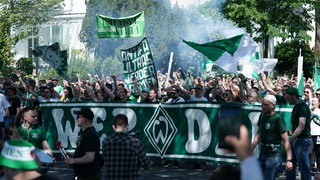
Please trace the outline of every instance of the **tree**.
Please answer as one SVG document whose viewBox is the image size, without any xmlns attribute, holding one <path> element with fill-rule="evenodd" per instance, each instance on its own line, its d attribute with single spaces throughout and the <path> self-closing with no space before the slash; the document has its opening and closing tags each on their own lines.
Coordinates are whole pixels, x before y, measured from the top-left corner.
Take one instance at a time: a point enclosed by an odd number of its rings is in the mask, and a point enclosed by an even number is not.
<svg viewBox="0 0 320 180">
<path fill-rule="evenodd" d="M 87 5 L 87 12 L 83 22 L 80 37 L 81 41 L 86 43 L 87 47 L 95 50 L 95 55 L 103 59 L 110 57 L 116 59 L 120 56 L 120 50 L 129 48 L 137 44 L 142 38 L 116 39 L 98 39 L 96 29 L 96 14 L 100 14 L 116 18 L 129 16 L 137 13 L 143 11 L 145 12 L 145 22 L 146 26 L 145 30 L 145 34 L 148 40 L 156 65 L 161 66 L 166 65 L 171 51 L 175 51 L 179 45 L 176 44 L 181 43 L 181 37 L 185 31 L 184 21 L 182 17 L 183 11 L 175 6 L 174 12 L 171 8 L 169 1 L 139 0 L 91 0 Z"/>
<path fill-rule="evenodd" d="M 296 39 L 300 41 L 307 41 L 311 39 L 307 32 L 313 30 L 311 23 L 314 17 L 312 13 L 316 6 L 316 1 L 312 0 L 239 0 L 227 0 L 223 7 L 223 14 L 229 19 L 235 22 L 240 27 L 245 28 L 248 33 L 255 36 L 254 39 L 258 42 L 264 42 L 264 57 L 267 57 L 268 49 L 268 42 L 270 36 L 281 38 L 282 42 L 288 39 Z"/>
<path fill-rule="evenodd" d="M 314 61 L 312 53 L 312 51 L 307 43 L 302 44 L 297 40 L 292 40 L 294 41 L 289 41 L 278 44 L 275 50 L 275 55 L 278 59 L 278 63 L 275 69 L 279 74 L 286 74 L 290 75 L 295 74 L 293 75 L 297 76 L 297 70 L 298 62 L 299 50 L 301 47 L 301 54 L 303 57 L 303 67 L 304 77 L 311 77 L 312 79 L 313 69 L 313 65 Z"/>
<path fill-rule="evenodd" d="M 27 75 L 29 75 L 33 73 L 34 68 L 34 64 L 32 59 L 30 58 L 21 58 L 17 61 L 16 66 L 17 70 L 19 70 L 21 72 L 22 76 L 23 77 Z"/>
<path fill-rule="evenodd" d="M 61 10 L 61 4 L 64 0 L 0 0 L 0 17 L 3 21 L 0 21 L 0 75 L 8 76 L 7 70 L 12 60 L 14 53 L 11 49 L 18 41 L 28 36 L 37 34 L 40 25 L 50 20 L 54 16 Z"/>
<path fill-rule="evenodd" d="M 316 6 L 315 4 L 315 27 L 316 25 L 315 30 L 315 47 L 314 58 L 318 64 L 319 66 L 320 64 L 320 13 L 319 15 L 320 11 L 320 2 L 317 2 Z"/>
</svg>

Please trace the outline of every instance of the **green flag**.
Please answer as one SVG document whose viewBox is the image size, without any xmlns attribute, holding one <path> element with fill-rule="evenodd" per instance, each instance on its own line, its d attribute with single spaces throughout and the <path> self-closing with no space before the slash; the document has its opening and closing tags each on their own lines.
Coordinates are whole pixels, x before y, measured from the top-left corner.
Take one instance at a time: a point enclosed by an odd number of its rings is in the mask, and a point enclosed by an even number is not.
<svg viewBox="0 0 320 180">
<path fill-rule="evenodd" d="M 97 23 L 98 37 L 101 38 L 125 38 L 140 37 L 144 37 L 145 24 L 144 23 L 144 12 L 140 12 L 140 13 L 127 17 L 121 18 L 114 18 L 102 15 L 97 15 L 96 17 Z"/>
<path fill-rule="evenodd" d="M 192 42 L 190 42 L 183 40 L 183 42 L 200 52 L 206 56 L 212 61 L 216 61 L 217 60 L 221 57 L 224 52 L 227 52 L 233 56 L 233 55 L 238 48 L 238 47 L 243 36 L 243 34 L 239 35 L 226 39 L 219 40 L 203 44 L 199 44 Z"/>
<path fill-rule="evenodd" d="M 58 75 L 65 79 L 67 79 L 68 67 L 68 63 L 67 61 L 68 57 L 67 50 L 65 50 L 61 51 L 60 46 L 58 42 L 56 42 L 49 46 L 46 45 L 37 47 L 33 50 L 32 51 L 33 55 L 37 57 L 40 57 L 43 61 L 47 63 L 53 68 L 54 68 Z"/>
<path fill-rule="evenodd" d="M 124 66 L 124 72 L 125 84 L 128 89 L 130 89 L 131 93 L 134 95 L 138 94 L 137 90 L 134 86 L 134 79 L 137 78 L 140 85 L 141 89 L 151 89 L 153 86 L 158 87 L 158 84 L 157 71 L 156 71 L 151 51 L 146 36 L 142 41 L 135 46 L 128 49 L 122 50 L 120 51 Z"/>
<path fill-rule="evenodd" d="M 313 76 L 314 84 L 314 91 L 316 92 L 318 88 L 320 88 L 319 72 L 319 68 L 317 66 L 315 61 L 314 68 L 314 72 Z"/>
<path fill-rule="evenodd" d="M 304 80 L 303 76 L 304 78 L 304 73 L 302 72 L 299 82 L 298 87 L 297 87 L 299 95 L 302 96 L 303 95 L 304 87 Z"/>
</svg>

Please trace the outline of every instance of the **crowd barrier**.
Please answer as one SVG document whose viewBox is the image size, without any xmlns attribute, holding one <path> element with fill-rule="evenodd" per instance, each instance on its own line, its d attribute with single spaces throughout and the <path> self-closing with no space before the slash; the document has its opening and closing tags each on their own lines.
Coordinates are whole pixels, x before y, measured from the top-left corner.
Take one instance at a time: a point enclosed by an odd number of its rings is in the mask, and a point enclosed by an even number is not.
<svg viewBox="0 0 320 180">
<path fill-rule="evenodd" d="M 219 110 L 222 104 L 212 103 L 192 103 L 170 104 L 119 103 L 42 103 L 40 106 L 43 114 L 44 122 L 44 127 L 46 131 L 49 144 L 55 153 L 59 152 L 55 146 L 56 141 L 60 141 L 63 147 L 72 152 L 76 146 L 77 138 L 80 127 L 77 126 L 76 119 L 76 115 L 72 112 L 81 108 L 90 108 L 94 113 L 94 118 L 93 123 L 99 134 L 101 144 L 104 138 L 113 134 L 112 124 L 114 116 L 121 113 L 127 115 L 129 122 L 129 133 L 138 137 L 142 140 L 147 156 L 154 157 L 180 159 L 194 159 L 218 162 L 225 162 L 232 163 L 239 162 L 234 154 L 224 154 L 223 149 L 218 148 L 218 128 Z M 251 105 L 243 105 L 242 110 L 243 116 L 242 120 L 249 130 L 252 140 L 257 130 L 257 124 L 259 116 L 261 112 L 261 106 Z M 286 122 L 287 129 L 289 130 L 292 106 L 277 106 L 275 111 L 282 115 Z M 255 148 L 256 155 L 259 148 Z"/>
</svg>

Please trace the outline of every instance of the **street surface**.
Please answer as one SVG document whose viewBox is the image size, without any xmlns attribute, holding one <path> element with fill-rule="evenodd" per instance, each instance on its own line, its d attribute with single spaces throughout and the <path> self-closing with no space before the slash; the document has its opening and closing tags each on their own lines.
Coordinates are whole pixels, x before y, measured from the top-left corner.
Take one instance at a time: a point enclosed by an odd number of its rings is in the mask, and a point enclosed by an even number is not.
<svg viewBox="0 0 320 180">
<path fill-rule="evenodd" d="M 162 180 L 166 179 L 175 180 L 206 180 L 208 179 L 215 168 L 215 166 L 211 165 L 207 165 L 206 168 L 202 169 L 194 169 L 190 163 L 182 162 L 180 162 L 178 168 L 168 167 L 170 168 L 164 168 L 158 163 L 154 163 L 149 170 L 141 170 L 140 173 L 141 173 L 140 180 Z M 58 161 L 56 165 L 53 167 L 51 167 L 47 173 L 55 174 L 61 178 L 66 180 L 70 180 L 72 178 L 72 174 L 73 174 L 72 168 L 60 161 Z M 284 180 L 286 176 L 281 176 L 276 178 L 276 180 Z M 105 172 L 101 173 L 105 175 Z M 301 177 L 297 177 L 298 180 Z"/>
</svg>

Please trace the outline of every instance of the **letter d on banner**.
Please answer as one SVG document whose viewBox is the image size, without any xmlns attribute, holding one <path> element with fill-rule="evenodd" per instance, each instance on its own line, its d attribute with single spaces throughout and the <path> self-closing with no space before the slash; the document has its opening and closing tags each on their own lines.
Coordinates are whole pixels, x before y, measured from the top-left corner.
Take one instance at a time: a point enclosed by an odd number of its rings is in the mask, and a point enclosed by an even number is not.
<svg viewBox="0 0 320 180">
<path fill-rule="evenodd" d="M 212 134 L 211 131 L 210 122 L 206 114 L 206 113 L 201 110 L 197 109 L 188 109 L 190 110 L 186 110 L 185 114 L 188 120 L 188 140 L 185 146 L 187 152 L 190 153 L 200 153 L 204 151 L 210 146 Z M 195 140 L 194 135 L 194 124 L 196 120 L 199 126 L 199 136 L 198 140 Z"/>
</svg>

